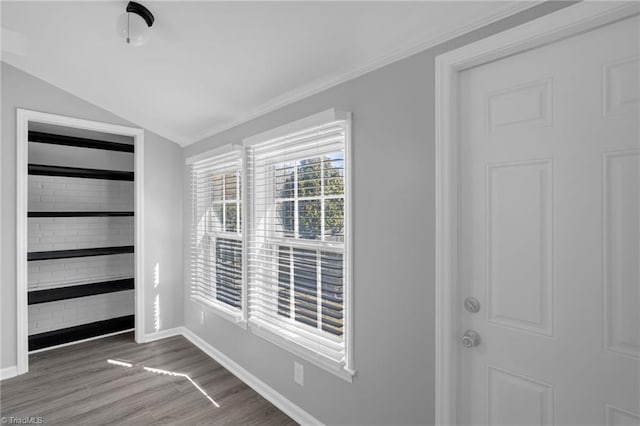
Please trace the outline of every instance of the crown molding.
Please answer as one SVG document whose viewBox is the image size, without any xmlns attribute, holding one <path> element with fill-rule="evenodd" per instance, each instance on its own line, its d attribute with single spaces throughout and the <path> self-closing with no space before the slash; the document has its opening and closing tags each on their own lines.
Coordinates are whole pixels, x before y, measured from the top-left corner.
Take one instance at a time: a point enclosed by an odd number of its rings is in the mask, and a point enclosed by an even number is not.
<svg viewBox="0 0 640 426">
<path fill-rule="evenodd" d="M 274 98 L 250 112 L 229 123 L 211 128 L 194 139 L 179 144 L 185 147 L 217 135 L 249 121 L 326 90 L 361 76 L 370 72 L 441 44 L 533 7 L 544 2 L 543 0 L 532 0 L 530 1 L 520 1 L 513 3 L 493 14 L 453 30 L 423 40 L 413 41 L 401 46 L 361 67 L 346 72 L 313 82 Z"/>
<path fill-rule="evenodd" d="M 131 119 L 112 108 L 89 100 L 74 91 L 67 88 L 63 88 L 51 82 L 35 70 L 20 66 L 15 62 L 3 44 L 3 50 L 0 60 L 32 76 L 72 95 L 89 102 L 107 112 L 132 123 L 158 135 L 180 146 L 185 147 L 222 133 L 249 121 L 314 95 L 378 69 L 426 50 L 531 8 L 544 2 L 544 0 L 527 0 L 525 1 L 512 1 L 495 13 L 449 31 L 421 40 L 412 40 L 360 67 L 344 72 L 322 78 L 273 98 L 247 113 L 225 124 L 212 127 L 195 137 L 189 137 L 180 132 L 176 132 L 165 126 L 160 126 L 147 120 Z M 24 50 L 23 43 L 16 43 L 15 50 Z M 3 27 L 3 36 L 8 32 Z"/>
</svg>

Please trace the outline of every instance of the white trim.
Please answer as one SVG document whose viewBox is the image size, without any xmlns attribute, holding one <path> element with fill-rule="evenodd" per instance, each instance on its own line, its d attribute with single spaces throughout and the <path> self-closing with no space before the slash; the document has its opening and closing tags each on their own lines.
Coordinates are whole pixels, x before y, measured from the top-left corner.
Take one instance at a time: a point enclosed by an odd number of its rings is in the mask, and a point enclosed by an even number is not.
<svg viewBox="0 0 640 426">
<path fill-rule="evenodd" d="M 135 339 L 137 343 L 141 343 L 144 339 L 146 335 L 145 328 L 145 286 L 146 282 L 145 278 L 144 243 L 144 165 L 144 130 L 140 129 L 132 129 L 134 140 L 135 172 L 134 176 L 135 182 L 135 203 L 134 207 L 135 227 Z"/>
<path fill-rule="evenodd" d="M 58 345 L 31 351 L 29 351 L 29 355 L 52 350 L 64 347 L 71 346 L 78 344 L 100 339 L 117 335 L 127 333 L 134 331 L 132 327 L 131 329 L 124 330 L 106 334 L 92 337 L 76 341 L 66 343 Z"/>
<path fill-rule="evenodd" d="M 308 130 L 314 127 L 324 125 L 339 120 L 346 120 L 350 119 L 350 113 L 338 111 L 332 108 L 315 114 L 283 125 L 251 136 L 243 139 L 243 146 L 248 147 L 281 137 L 302 131 Z"/>
<path fill-rule="evenodd" d="M 344 329 L 345 355 L 346 356 L 344 369 L 352 376 L 355 375 L 354 362 L 354 332 L 353 315 L 354 307 L 353 298 L 355 281 L 353 275 L 354 268 L 353 233 L 353 186 L 352 131 L 352 117 L 351 113 L 346 113 L 345 137 L 344 172 L 344 192 L 345 200 L 344 204 L 345 236 L 344 246 L 345 260 L 345 281 L 346 285 L 344 291 L 345 320 Z"/>
<path fill-rule="evenodd" d="M 29 122 L 41 123 L 133 137 L 135 148 L 135 260 L 135 341 L 140 343 L 144 336 L 145 305 L 144 286 L 145 288 L 144 253 L 144 129 L 87 120 L 17 108 L 16 115 L 16 227 L 16 284 L 17 336 L 16 349 L 18 374 L 25 374 L 28 370 L 28 309 L 27 298 L 28 288 L 27 266 L 28 186 L 28 128 Z"/>
<path fill-rule="evenodd" d="M 185 164 L 190 165 L 196 162 L 209 159 L 209 158 L 241 151 L 243 147 L 233 144 L 227 144 L 189 157 L 185 158 Z"/>
<path fill-rule="evenodd" d="M 537 47 L 640 13 L 640 4 L 633 2 L 581 2 L 530 22 L 436 57 L 436 266 L 436 411 L 435 424 L 440 425 L 456 425 L 456 388 L 458 365 L 457 313 L 458 309 L 457 257 L 458 223 L 458 141 L 457 136 L 458 118 L 456 105 L 459 71 Z"/>
<path fill-rule="evenodd" d="M 252 111 L 229 123 L 214 127 L 206 131 L 189 141 L 179 144 L 184 147 L 216 135 L 254 119 L 314 95 L 378 69 L 444 43 L 451 40 L 533 7 L 543 2 L 542 0 L 535 0 L 531 1 L 519 1 L 508 4 L 501 10 L 485 18 L 480 19 L 451 31 L 437 35 L 425 40 L 411 41 L 403 45 L 363 66 L 353 70 L 323 79 L 293 90 L 269 100 Z"/>
<path fill-rule="evenodd" d="M 16 110 L 30 121 L 35 121 L 42 124 L 48 124 L 66 127 L 71 127 L 81 129 L 113 134 L 133 137 L 143 134 L 143 129 L 101 122 L 82 119 L 54 114 L 41 112 L 19 108 Z"/>
<path fill-rule="evenodd" d="M 0 381 L 12 378 L 18 375 L 17 372 L 17 366 L 10 366 L 12 367 L 8 367 L 1 369 L 0 370 Z"/>
<path fill-rule="evenodd" d="M 242 298 L 241 303 L 241 327 L 246 330 L 247 328 L 249 298 L 248 277 L 248 258 L 247 254 L 249 250 L 248 241 L 250 241 L 249 214 L 250 203 L 248 194 L 249 184 L 248 180 L 250 175 L 248 168 L 248 154 L 247 150 L 243 148 L 241 154 L 242 169 L 241 170 L 241 195 L 240 200 L 241 206 L 241 227 L 240 231 L 242 236 L 242 273 L 241 294 Z M 253 191 L 255 186 L 251 185 Z"/>
<path fill-rule="evenodd" d="M 310 414 L 255 376 L 229 357 L 210 345 L 197 335 L 185 327 L 182 335 L 189 341 L 258 393 L 294 420 L 302 425 L 322 425 L 322 423 Z"/>
<path fill-rule="evenodd" d="M 356 372 L 340 365 L 311 350 L 309 350 L 294 341 L 289 340 L 283 337 L 281 333 L 272 330 L 270 327 L 262 326 L 253 321 L 249 321 L 249 328 L 253 334 L 262 338 L 286 351 L 291 353 L 336 376 L 352 384 Z"/>
<path fill-rule="evenodd" d="M 16 320 L 16 337 L 17 374 L 28 373 L 28 299 L 27 295 L 28 289 L 27 243 L 28 239 L 28 220 L 27 216 L 28 208 L 28 123 L 31 117 L 30 112 L 17 108 L 16 115 L 17 119 L 16 138 L 16 309 L 17 313 Z"/>
<path fill-rule="evenodd" d="M 145 335 L 144 339 L 144 343 L 148 343 L 163 339 L 180 335 L 183 335 L 185 329 L 181 326 L 174 328 L 163 330 Z"/>
<path fill-rule="evenodd" d="M 225 304 L 214 301 L 207 300 L 202 297 L 189 295 L 190 299 L 193 303 L 197 304 L 207 311 L 224 319 L 246 330 L 247 328 L 246 311 L 234 311 L 226 306 Z M 243 268 L 243 281 L 246 274 Z M 243 258 L 245 257 L 243 250 Z M 243 300 L 244 298 L 244 292 L 243 294 Z"/>
</svg>

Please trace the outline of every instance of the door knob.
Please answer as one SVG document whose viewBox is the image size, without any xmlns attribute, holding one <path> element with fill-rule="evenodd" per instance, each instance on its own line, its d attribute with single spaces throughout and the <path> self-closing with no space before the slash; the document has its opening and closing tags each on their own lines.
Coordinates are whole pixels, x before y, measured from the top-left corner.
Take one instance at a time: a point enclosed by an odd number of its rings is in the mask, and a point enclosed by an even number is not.
<svg viewBox="0 0 640 426">
<path fill-rule="evenodd" d="M 473 330 L 466 330 L 462 338 L 462 343 L 465 348 L 471 348 L 479 345 L 480 343 L 480 337 L 478 333 Z"/>
</svg>

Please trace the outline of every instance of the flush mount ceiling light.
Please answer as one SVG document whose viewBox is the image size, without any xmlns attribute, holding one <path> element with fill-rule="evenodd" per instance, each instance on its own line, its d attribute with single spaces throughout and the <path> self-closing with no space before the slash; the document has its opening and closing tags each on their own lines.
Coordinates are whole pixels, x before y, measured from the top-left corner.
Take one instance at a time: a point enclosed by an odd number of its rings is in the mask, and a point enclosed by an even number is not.
<svg viewBox="0 0 640 426">
<path fill-rule="evenodd" d="M 117 30 L 119 35 L 126 40 L 126 43 L 135 46 L 140 46 L 148 41 L 150 29 L 154 22 L 154 15 L 145 7 L 137 2 L 130 1 L 127 5 L 126 12 L 119 16 L 117 24 Z"/>
</svg>

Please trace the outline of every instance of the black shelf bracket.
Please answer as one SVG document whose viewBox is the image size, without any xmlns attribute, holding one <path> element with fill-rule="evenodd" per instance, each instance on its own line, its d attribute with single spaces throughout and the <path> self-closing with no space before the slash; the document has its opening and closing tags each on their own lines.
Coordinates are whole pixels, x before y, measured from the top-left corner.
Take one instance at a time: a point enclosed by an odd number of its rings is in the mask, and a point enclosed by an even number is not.
<svg viewBox="0 0 640 426">
<path fill-rule="evenodd" d="M 32 351 L 71 342 L 99 336 L 106 334 L 133 329 L 135 325 L 135 319 L 134 315 L 124 316 L 62 329 L 32 335 L 28 337 L 29 343 L 29 351 Z"/>
<path fill-rule="evenodd" d="M 54 134 L 29 130 L 28 137 L 29 142 L 42 143 L 56 145 L 61 145 L 86 148 L 133 153 L 134 151 L 134 145 L 130 144 L 98 140 Z"/>
<path fill-rule="evenodd" d="M 31 175 L 58 176 L 97 179 L 127 181 L 134 181 L 134 172 L 97 169 L 92 169 L 72 167 L 58 166 L 35 164 L 28 164 L 28 173 Z"/>
<path fill-rule="evenodd" d="M 99 282 L 95 283 L 78 285 L 49 289 L 28 291 L 28 304 L 30 305 L 77 298 L 96 295 L 129 290 L 134 289 L 134 278 L 123 279 Z"/>
<path fill-rule="evenodd" d="M 134 253 L 134 245 L 128 246 L 116 246 L 112 247 L 90 248 L 83 249 L 61 250 L 50 251 L 30 252 L 27 255 L 27 260 L 30 261 L 46 260 L 84 257 L 108 255 L 130 253 Z"/>
<path fill-rule="evenodd" d="M 45 217 L 119 217 L 134 216 L 134 211 L 28 211 L 28 217 L 40 218 Z"/>
</svg>

